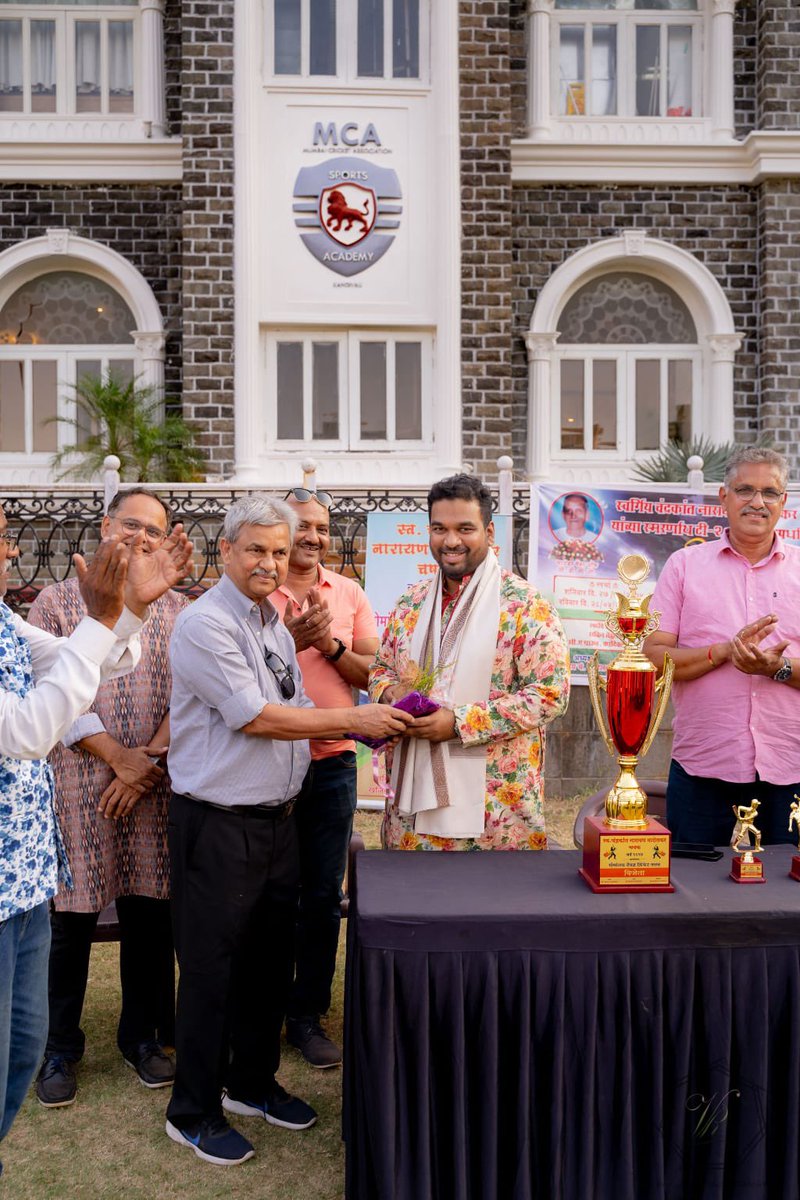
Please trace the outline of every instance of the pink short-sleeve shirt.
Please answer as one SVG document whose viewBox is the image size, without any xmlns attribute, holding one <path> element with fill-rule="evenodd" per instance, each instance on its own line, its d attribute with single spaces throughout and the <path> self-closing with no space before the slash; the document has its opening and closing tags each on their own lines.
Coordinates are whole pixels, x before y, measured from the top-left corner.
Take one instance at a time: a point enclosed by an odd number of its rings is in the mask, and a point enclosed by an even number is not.
<svg viewBox="0 0 800 1200">
<path fill-rule="evenodd" d="M 768 782 L 782 785 L 800 783 L 800 691 L 762 676 L 749 676 L 727 663 L 695 680 L 674 683 L 672 693 L 675 710 L 673 756 L 690 775 L 736 782 L 753 782 L 757 776 Z M 774 611 L 779 617 L 777 631 L 764 642 L 765 647 L 788 638 L 787 657 L 800 657 L 800 548 L 776 535 L 769 556 L 754 565 L 732 548 L 726 531 L 720 540 L 678 550 L 666 562 L 655 589 L 650 609 L 660 613 L 660 631 L 677 635 L 678 647 L 701 647 L 728 640 L 745 625 Z"/>
<path fill-rule="evenodd" d="M 332 614 L 331 634 L 342 640 L 348 649 L 352 649 L 354 642 L 367 638 L 378 639 L 378 631 L 373 611 L 363 590 L 355 581 L 320 566 L 318 586 Z M 352 707 L 354 703 L 352 687 L 340 675 L 335 665 L 327 661 L 319 651 L 312 647 L 297 654 L 305 691 L 318 708 L 333 708 Z M 312 759 L 326 758 L 356 748 L 353 741 L 325 741 L 311 740 L 310 745 Z M 283 620 L 288 598 L 296 602 L 287 586 L 275 590 L 269 599 Z"/>
</svg>

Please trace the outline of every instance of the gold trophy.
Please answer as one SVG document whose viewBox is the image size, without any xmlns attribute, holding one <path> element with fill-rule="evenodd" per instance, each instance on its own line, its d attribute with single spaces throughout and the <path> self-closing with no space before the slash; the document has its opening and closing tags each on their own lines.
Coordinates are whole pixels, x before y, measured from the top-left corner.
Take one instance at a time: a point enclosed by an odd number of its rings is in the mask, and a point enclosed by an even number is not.
<svg viewBox="0 0 800 1200">
<path fill-rule="evenodd" d="M 794 793 L 794 799 L 790 806 L 788 830 L 791 834 L 793 823 L 795 826 L 798 837 L 798 849 L 800 849 L 800 796 Z M 793 855 L 789 875 L 795 880 L 800 881 L 800 855 Z"/>
<path fill-rule="evenodd" d="M 730 877 L 739 883 L 764 883 L 763 862 L 755 856 L 761 849 L 761 833 L 755 826 L 760 801 L 754 798 L 749 805 L 732 805 L 736 821 L 730 843 L 731 849 L 738 853 L 739 857 L 733 859 Z M 753 839 L 752 849 L 750 843 L 751 835 Z"/>
<path fill-rule="evenodd" d="M 628 594 L 617 592 L 617 610 L 606 613 L 606 627 L 623 642 L 623 649 L 608 666 L 605 681 L 600 675 L 597 651 L 590 662 L 587 671 L 593 711 L 610 754 L 617 757 L 619 775 L 605 800 L 605 816 L 585 819 L 582 877 L 595 892 L 674 892 L 670 880 L 670 833 L 661 823 L 647 816 L 647 797 L 636 779 L 635 769 L 639 758 L 648 752 L 662 719 L 668 702 L 675 662 L 666 654 L 661 675 L 642 651 L 643 640 L 657 629 L 659 613 L 649 613 L 650 595 L 641 598 L 637 589 L 649 573 L 649 562 L 640 554 L 622 556 L 616 570 Z M 601 692 L 607 693 L 604 706 Z"/>
</svg>

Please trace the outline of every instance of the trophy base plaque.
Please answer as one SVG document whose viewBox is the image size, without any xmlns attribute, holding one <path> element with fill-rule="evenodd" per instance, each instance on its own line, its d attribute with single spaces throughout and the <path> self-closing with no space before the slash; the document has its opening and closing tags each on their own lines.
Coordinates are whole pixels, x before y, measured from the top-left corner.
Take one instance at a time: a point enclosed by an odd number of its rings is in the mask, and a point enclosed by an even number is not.
<svg viewBox="0 0 800 1200">
<path fill-rule="evenodd" d="M 670 882 L 670 852 L 671 834 L 661 823 L 649 817 L 640 828 L 628 829 L 608 826 L 602 816 L 586 817 L 584 828 L 583 865 L 579 872 L 589 887 L 596 893 L 675 892 Z"/>
<path fill-rule="evenodd" d="M 750 852 L 733 859 L 730 876 L 735 882 L 743 884 L 760 884 L 766 882 L 763 870 L 763 862 Z"/>
<path fill-rule="evenodd" d="M 791 865 L 789 873 L 790 877 L 800 882 L 800 855 L 794 855 L 792 858 Z"/>
</svg>

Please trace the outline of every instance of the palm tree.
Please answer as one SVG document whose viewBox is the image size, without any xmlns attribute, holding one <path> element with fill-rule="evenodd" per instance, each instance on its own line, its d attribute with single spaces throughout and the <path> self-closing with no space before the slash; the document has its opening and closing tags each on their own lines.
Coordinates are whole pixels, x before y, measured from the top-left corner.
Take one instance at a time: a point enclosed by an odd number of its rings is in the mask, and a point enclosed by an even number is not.
<svg viewBox="0 0 800 1200">
<path fill-rule="evenodd" d="M 704 459 L 703 474 L 706 482 L 722 482 L 727 461 L 735 450 L 744 448 L 742 444 L 736 443 L 716 444 L 706 437 L 699 437 L 687 442 L 676 440 L 669 441 L 658 453 L 638 463 L 632 472 L 635 478 L 657 483 L 686 483 L 688 469 L 688 459 L 693 456 L 700 456 Z M 747 444 L 760 448 L 772 448 L 773 442 L 769 435 L 760 435 L 755 442 Z"/>
<path fill-rule="evenodd" d="M 100 473 L 106 456 L 113 454 L 121 460 L 120 475 L 126 481 L 191 481 L 204 474 L 206 463 L 204 452 L 196 443 L 196 431 L 177 414 L 162 415 L 161 404 L 152 387 L 139 384 L 136 379 L 121 381 L 109 370 L 104 378 L 84 374 L 74 386 L 75 415 L 50 418 L 69 429 L 75 441 L 56 452 L 51 461 L 58 478 L 90 478 Z"/>
</svg>

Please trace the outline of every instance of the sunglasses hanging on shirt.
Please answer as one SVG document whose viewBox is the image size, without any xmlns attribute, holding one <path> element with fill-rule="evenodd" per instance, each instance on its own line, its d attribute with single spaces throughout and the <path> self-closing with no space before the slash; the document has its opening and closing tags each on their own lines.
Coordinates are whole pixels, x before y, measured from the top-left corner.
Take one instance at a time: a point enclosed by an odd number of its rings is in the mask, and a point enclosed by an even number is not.
<svg viewBox="0 0 800 1200">
<path fill-rule="evenodd" d="M 264 649 L 264 656 L 265 662 L 277 682 L 282 696 L 286 700 L 291 700 L 296 694 L 296 685 L 290 669 L 277 653 Z"/>
</svg>

